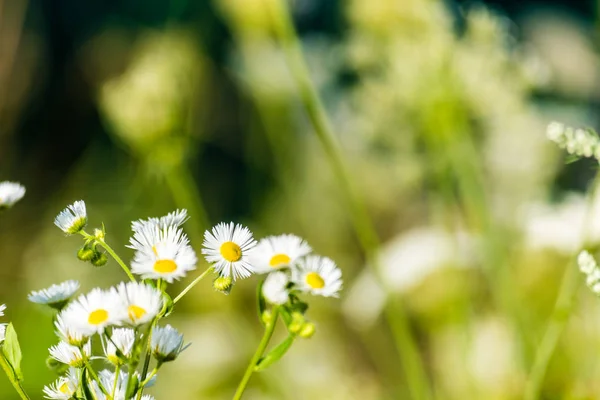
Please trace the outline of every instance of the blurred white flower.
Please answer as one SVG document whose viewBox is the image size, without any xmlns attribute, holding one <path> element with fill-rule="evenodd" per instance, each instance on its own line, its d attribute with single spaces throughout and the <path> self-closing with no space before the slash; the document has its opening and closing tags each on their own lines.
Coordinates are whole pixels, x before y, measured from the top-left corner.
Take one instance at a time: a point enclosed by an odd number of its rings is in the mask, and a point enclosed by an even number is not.
<svg viewBox="0 0 600 400">
<path fill-rule="evenodd" d="M 268 275 L 263 284 L 262 288 L 262 292 L 264 297 L 269 303 L 281 305 L 287 303 L 289 297 L 289 293 L 287 287 L 289 280 L 287 274 L 280 272 L 273 272 Z"/>
<path fill-rule="evenodd" d="M 311 247 L 301 238 L 297 236 L 289 234 L 275 236 L 271 236 L 261 239 L 252 252 L 250 259 L 251 264 L 255 269 L 257 273 L 268 273 L 281 268 L 289 267 L 299 258 L 306 255 L 312 251 Z"/>
<path fill-rule="evenodd" d="M 297 289 L 316 295 L 328 297 L 338 297 L 342 287 L 342 273 L 333 260 L 325 257 L 310 255 L 298 260 L 292 268 L 292 281 Z"/>
<path fill-rule="evenodd" d="M 0 209 L 5 208 L 11 207 L 17 202 L 24 196 L 26 191 L 25 187 L 15 182 L 3 181 L 5 182 L 0 182 Z"/>
<path fill-rule="evenodd" d="M 60 309 L 76 292 L 79 288 L 79 282 L 74 280 L 69 280 L 58 284 L 54 284 L 47 288 L 37 291 L 32 291 L 28 296 L 29 301 L 40 304 L 46 304 L 52 307 Z"/>
</svg>

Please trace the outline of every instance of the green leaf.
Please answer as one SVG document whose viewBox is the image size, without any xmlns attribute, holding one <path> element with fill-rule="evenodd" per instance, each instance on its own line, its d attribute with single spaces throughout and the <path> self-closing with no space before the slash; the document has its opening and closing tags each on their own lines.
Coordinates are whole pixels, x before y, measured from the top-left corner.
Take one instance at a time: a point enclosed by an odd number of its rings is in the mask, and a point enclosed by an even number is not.
<svg viewBox="0 0 600 400">
<path fill-rule="evenodd" d="M 23 380 L 23 376 L 21 368 L 21 363 L 22 355 L 16 332 L 11 322 L 6 328 L 5 336 L 5 340 L 2 346 L 2 351 L 6 359 L 14 371 L 15 375 L 18 380 Z"/>
<path fill-rule="evenodd" d="M 264 298 L 262 291 L 263 283 L 264 285 L 264 280 L 263 280 L 258 284 L 257 288 L 258 314 L 259 320 L 263 325 L 265 324 L 263 320 L 263 315 L 267 308 L 266 301 Z"/>
<path fill-rule="evenodd" d="M 274 363 L 282 358 L 289 349 L 294 341 L 295 337 L 294 335 L 289 335 L 286 339 L 273 349 L 266 355 L 260 359 L 255 367 L 255 371 L 261 371 L 265 369 Z"/>
<path fill-rule="evenodd" d="M 575 162 L 582 158 L 579 156 L 575 154 L 570 154 L 565 157 L 565 164 L 570 164 Z"/>
<path fill-rule="evenodd" d="M 92 394 L 92 390 L 89 385 L 88 377 L 88 373 L 87 369 L 84 368 L 82 371 L 81 382 L 81 390 L 84 398 L 87 399 L 93 399 L 96 397 Z"/>
</svg>

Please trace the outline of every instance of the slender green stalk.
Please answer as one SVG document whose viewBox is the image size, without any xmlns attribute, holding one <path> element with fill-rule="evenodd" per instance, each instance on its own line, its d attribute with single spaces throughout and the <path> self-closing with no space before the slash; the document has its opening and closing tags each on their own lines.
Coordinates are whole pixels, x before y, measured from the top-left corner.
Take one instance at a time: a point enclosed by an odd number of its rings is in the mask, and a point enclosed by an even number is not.
<svg viewBox="0 0 600 400">
<path fill-rule="evenodd" d="M 204 271 L 204 272 L 192 281 L 187 287 L 182 290 L 179 295 L 177 295 L 173 301 L 174 305 L 176 303 L 188 292 L 200 281 L 210 272 L 214 269 L 213 268 L 212 266 L 208 268 Z"/>
<path fill-rule="evenodd" d="M 547 327 L 545 331 L 539 346 L 536 351 L 534 361 L 526 384 L 524 400 L 535 400 L 539 398 L 541 389 L 548 365 L 556 348 L 557 344 L 564 329 L 575 306 L 577 293 L 580 281 L 578 268 L 576 266 L 576 253 L 564 273 L 556 302 Z M 591 226 L 591 221 L 590 214 L 600 190 L 600 170 L 593 181 L 592 186 L 588 195 L 583 234 L 584 247 L 589 246 L 589 241 Z"/>
<path fill-rule="evenodd" d="M 96 239 L 97 243 L 105 249 L 121 267 L 123 270 L 127 275 L 132 282 L 136 282 L 136 280 L 130 270 L 120 257 L 114 251 L 103 239 Z"/>
<path fill-rule="evenodd" d="M 115 397 L 117 386 L 119 379 L 118 379 L 121 367 L 119 366 L 121 365 L 117 365 L 115 369 L 115 377 L 112 390 L 110 399 L 114 399 Z"/>
<path fill-rule="evenodd" d="M 369 264 L 374 270 L 375 275 L 381 281 L 378 265 L 377 252 L 379 241 L 374 225 L 369 215 L 363 200 L 353 185 L 349 172 L 346 167 L 339 144 L 333 132 L 323 106 L 309 75 L 303 55 L 300 43 L 295 31 L 285 0 L 272 2 L 273 19 L 275 33 L 285 53 L 288 65 L 298 87 L 301 100 L 335 174 L 342 186 L 351 210 L 354 227 L 359 240 L 364 250 Z M 410 392 L 413 398 L 423 400 L 432 398 L 430 388 L 424 366 L 416 343 L 409 326 L 406 315 L 397 302 L 389 302 L 386 306 L 385 315 L 388 323 L 392 329 L 396 346 L 402 361 L 407 377 Z"/>
<path fill-rule="evenodd" d="M 146 351 L 142 373 L 140 376 L 140 381 L 145 381 L 147 375 L 151 357 L 151 349 L 152 347 L 151 342 L 153 330 L 157 323 L 159 318 L 155 318 L 152 322 L 148 329 L 147 336 Z M 137 396 L 137 400 L 139 400 L 142 398 L 144 387 L 145 386 L 141 385 L 138 392 Z"/>
<path fill-rule="evenodd" d="M 21 381 L 15 376 L 15 372 L 6 359 L 4 355 L 0 351 L 0 365 L 5 372 L 9 380 L 16 391 L 23 400 L 31 400 L 27 394 L 21 384 Z"/>
<path fill-rule="evenodd" d="M 157 374 L 159 367 L 158 365 L 157 367 L 153 368 L 153 369 L 150 373 L 146 378 L 146 379 L 141 382 L 140 386 L 143 387 L 148 384 L 151 379 Z"/>
<path fill-rule="evenodd" d="M 279 308 L 274 306 L 272 313 L 272 317 L 269 323 L 266 325 L 264 334 L 255 353 L 254 354 L 247 368 L 243 377 L 238 386 L 235 394 L 232 400 L 240 400 L 252 375 L 257 364 L 269 343 L 278 320 Z"/>
<path fill-rule="evenodd" d="M 90 364 L 88 360 L 86 360 L 85 363 L 85 367 L 86 369 L 92 377 L 96 380 L 98 385 L 101 390 L 106 396 L 110 396 L 109 392 L 108 391 L 104 386 L 100 380 L 98 376 Z"/>
</svg>

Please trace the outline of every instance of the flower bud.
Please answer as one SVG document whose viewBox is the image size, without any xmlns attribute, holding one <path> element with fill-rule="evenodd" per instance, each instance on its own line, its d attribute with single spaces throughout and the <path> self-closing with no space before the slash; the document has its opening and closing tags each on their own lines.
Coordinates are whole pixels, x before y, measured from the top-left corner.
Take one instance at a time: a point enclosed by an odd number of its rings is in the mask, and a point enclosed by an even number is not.
<svg viewBox="0 0 600 400">
<path fill-rule="evenodd" d="M 96 253 L 93 249 L 86 247 L 82 247 L 84 248 L 79 249 L 77 253 L 77 256 L 79 260 L 84 261 L 90 261 L 95 257 Z"/>
<path fill-rule="evenodd" d="M 106 255 L 106 254 L 100 252 L 96 252 L 95 256 L 91 259 L 91 263 L 95 266 L 98 267 L 102 266 L 106 264 L 108 260 L 108 258 Z"/>
<path fill-rule="evenodd" d="M 214 289 L 227 295 L 230 293 L 233 286 L 233 281 L 231 277 L 219 276 L 213 282 L 213 287 Z"/>
<path fill-rule="evenodd" d="M 99 240 L 101 241 L 104 240 L 105 236 L 105 231 L 97 228 L 94 230 L 94 237 Z"/>
<path fill-rule="evenodd" d="M 315 325 L 311 322 L 306 322 L 302 327 L 298 333 L 298 337 L 299 336 L 303 338 L 309 338 L 313 336 L 316 330 L 316 329 Z"/>
<path fill-rule="evenodd" d="M 270 310 L 265 310 L 261 315 L 261 319 L 264 324 L 267 325 L 271 323 L 272 321 L 272 314 Z"/>
<path fill-rule="evenodd" d="M 292 320 L 288 326 L 288 329 L 290 333 L 295 334 L 299 334 L 306 322 L 304 317 L 301 313 L 297 312 L 292 312 L 291 317 L 292 315 Z"/>
</svg>

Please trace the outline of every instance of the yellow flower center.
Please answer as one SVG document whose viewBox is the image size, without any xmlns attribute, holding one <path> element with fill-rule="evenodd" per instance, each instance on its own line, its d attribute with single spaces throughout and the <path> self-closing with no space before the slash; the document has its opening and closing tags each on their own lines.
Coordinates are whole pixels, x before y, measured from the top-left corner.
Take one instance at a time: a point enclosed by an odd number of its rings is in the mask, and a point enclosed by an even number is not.
<svg viewBox="0 0 600 400">
<path fill-rule="evenodd" d="M 174 272 L 177 268 L 177 264 L 172 260 L 167 260 L 160 260 L 156 261 L 153 268 L 156 272 L 161 273 L 169 273 Z"/>
<path fill-rule="evenodd" d="M 320 289 L 324 287 L 325 285 L 324 279 L 317 273 L 315 272 L 311 272 L 307 274 L 305 278 L 306 282 L 311 288 L 316 289 Z"/>
<path fill-rule="evenodd" d="M 107 320 L 109 315 L 107 311 L 103 309 L 98 309 L 91 312 L 88 318 L 88 322 L 93 325 L 97 325 L 101 324 Z"/>
<path fill-rule="evenodd" d="M 68 384 L 68 382 L 64 382 L 59 388 L 59 391 L 62 393 L 66 394 L 70 394 L 70 390 Z"/>
<path fill-rule="evenodd" d="M 277 254 L 271 258 L 270 263 L 269 263 L 271 267 L 277 267 L 285 265 L 287 265 L 290 263 L 291 259 L 288 255 L 284 254 Z"/>
<path fill-rule="evenodd" d="M 229 241 L 222 244 L 220 248 L 220 252 L 224 259 L 230 262 L 235 262 L 240 260 L 242 256 L 242 251 L 240 246 L 233 242 Z"/>
<path fill-rule="evenodd" d="M 140 319 L 146 314 L 146 310 L 138 306 L 134 305 L 130 305 L 128 308 L 128 315 L 131 320 L 135 322 L 135 321 Z"/>
</svg>

